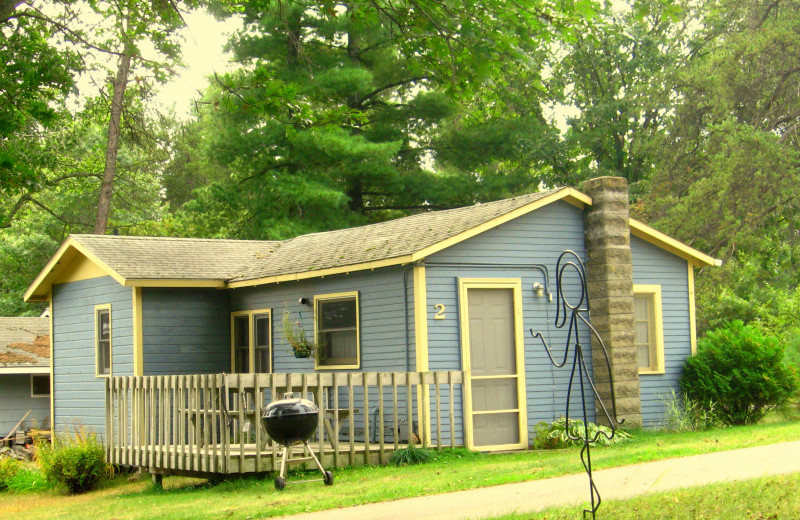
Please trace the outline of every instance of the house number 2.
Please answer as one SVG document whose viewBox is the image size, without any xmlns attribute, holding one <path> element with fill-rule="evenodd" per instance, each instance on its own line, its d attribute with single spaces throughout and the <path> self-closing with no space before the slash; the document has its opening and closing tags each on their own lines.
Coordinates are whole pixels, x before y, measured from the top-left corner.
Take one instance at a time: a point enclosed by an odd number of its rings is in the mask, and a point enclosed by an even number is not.
<svg viewBox="0 0 800 520">
<path fill-rule="evenodd" d="M 435 304 L 434 306 L 437 311 L 434 317 L 435 320 L 442 320 L 446 319 L 445 310 L 445 305 L 443 304 Z"/>
</svg>

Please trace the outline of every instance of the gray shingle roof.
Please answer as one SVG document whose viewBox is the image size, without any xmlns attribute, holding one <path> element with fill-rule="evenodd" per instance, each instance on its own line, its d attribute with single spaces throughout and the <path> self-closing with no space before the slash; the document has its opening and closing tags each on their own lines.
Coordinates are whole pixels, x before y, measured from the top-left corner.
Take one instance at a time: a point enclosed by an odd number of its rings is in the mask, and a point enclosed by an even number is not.
<svg viewBox="0 0 800 520">
<path fill-rule="evenodd" d="M 125 279 L 216 280 L 228 280 L 263 255 L 269 255 L 281 242 L 263 241 L 151 237 L 100 235 L 71 235 L 77 242 Z"/>
<path fill-rule="evenodd" d="M 258 241 L 98 235 L 81 234 L 70 236 L 78 245 L 125 280 L 170 280 L 226 282 L 243 282 L 277 276 L 310 273 L 324 269 L 344 267 L 406 257 L 542 199 L 561 190 L 552 190 L 476 205 L 448 210 L 426 212 L 390 221 L 353 228 L 304 235 L 285 241 Z"/>
<path fill-rule="evenodd" d="M 49 367 L 49 341 L 50 327 L 49 318 L 31 317 L 1 317 L 0 322 L 0 368 L 15 367 Z"/>
<path fill-rule="evenodd" d="M 230 280 L 234 282 L 341 267 L 400 257 L 415 253 L 559 191 L 557 190 L 534 193 L 512 198 L 460 208 L 422 213 L 381 223 L 333 231 L 302 235 L 282 243 L 270 254 L 259 257 Z"/>
</svg>

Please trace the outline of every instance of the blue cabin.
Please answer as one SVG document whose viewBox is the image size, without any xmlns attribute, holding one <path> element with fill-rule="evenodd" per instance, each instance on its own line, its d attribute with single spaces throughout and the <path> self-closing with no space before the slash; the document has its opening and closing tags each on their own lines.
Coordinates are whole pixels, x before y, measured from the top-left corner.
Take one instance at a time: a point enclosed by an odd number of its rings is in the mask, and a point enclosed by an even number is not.
<svg viewBox="0 0 800 520">
<path fill-rule="evenodd" d="M 337 414 L 349 407 L 363 428 L 353 430 L 353 417 L 342 419 L 357 442 L 376 442 L 377 418 L 393 425 L 388 441 L 425 440 L 483 450 L 527 449 L 535 423 L 557 419 L 565 413 L 569 370 L 554 368 L 536 332 L 558 353 L 563 352 L 568 332 L 556 327 L 555 265 L 564 250 L 574 251 L 587 265 L 591 320 L 609 348 L 615 383 L 600 380 L 597 388 L 615 392 L 619 415 L 633 425 L 656 426 L 664 419 L 664 397 L 676 388 L 684 360 L 695 351 L 694 270 L 720 262 L 628 216 L 627 187 L 621 179 L 602 178 L 587 182 L 590 189 L 561 188 L 462 208 L 422 213 L 379 224 L 300 236 L 283 242 L 84 235 L 70 235 L 24 295 L 27 301 L 48 301 L 52 310 L 53 425 L 57 431 L 78 421 L 104 436 L 109 422 L 133 416 L 131 411 L 109 411 L 111 380 L 161 377 L 165 388 L 188 375 L 224 374 L 225 389 L 242 381 L 260 381 L 278 392 L 278 374 L 303 375 L 303 386 L 332 382 L 336 393 L 322 397 Z M 431 389 L 424 379 L 402 379 L 400 393 L 367 388 L 367 374 L 421 374 L 447 372 L 450 383 Z M 285 323 L 295 336 L 302 334 L 317 348 L 311 358 L 298 357 L 287 340 Z M 596 341 L 588 348 L 589 328 L 581 325 L 589 369 L 598 358 Z M 400 418 L 385 417 L 376 407 L 393 400 L 401 410 Z M 572 281 L 563 285 L 566 296 L 577 299 L 581 287 Z M 166 420 L 167 437 L 183 436 L 182 429 Z M 345 398 L 347 379 L 365 385 Z M 572 392 L 572 411 L 580 408 L 580 396 Z M 348 442 L 337 425 L 334 441 Z M 403 428 L 402 415 L 415 411 Z"/>
</svg>

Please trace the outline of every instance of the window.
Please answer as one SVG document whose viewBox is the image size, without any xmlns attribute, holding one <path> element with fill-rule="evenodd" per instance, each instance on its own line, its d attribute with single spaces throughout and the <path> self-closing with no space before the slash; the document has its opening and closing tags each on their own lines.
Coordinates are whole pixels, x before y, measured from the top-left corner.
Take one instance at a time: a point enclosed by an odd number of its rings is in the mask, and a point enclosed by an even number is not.
<svg viewBox="0 0 800 520">
<path fill-rule="evenodd" d="M 50 397 L 50 376 L 47 374 L 31 374 L 31 397 L 34 398 Z"/>
<path fill-rule="evenodd" d="M 232 314 L 232 372 L 237 373 L 267 373 L 271 371 L 271 310 L 266 310 L 236 312 Z"/>
<path fill-rule="evenodd" d="M 664 374 L 664 360 L 661 293 L 661 285 L 634 285 L 633 289 L 634 295 L 634 342 L 636 347 L 640 374 Z"/>
<path fill-rule="evenodd" d="M 315 333 L 317 348 L 317 367 L 334 368 L 360 368 L 359 329 L 359 316 L 358 293 L 352 292 L 319 296 L 315 297 Z"/>
<path fill-rule="evenodd" d="M 96 358 L 96 376 L 110 376 L 112 371 L 112 362 L 111 358 L 112 352 L 112 343 L 111 339 L 112 335 L 111 324 L 111 309 L 110 305 L 95 306 L 95 336 Z"/>
</svg>

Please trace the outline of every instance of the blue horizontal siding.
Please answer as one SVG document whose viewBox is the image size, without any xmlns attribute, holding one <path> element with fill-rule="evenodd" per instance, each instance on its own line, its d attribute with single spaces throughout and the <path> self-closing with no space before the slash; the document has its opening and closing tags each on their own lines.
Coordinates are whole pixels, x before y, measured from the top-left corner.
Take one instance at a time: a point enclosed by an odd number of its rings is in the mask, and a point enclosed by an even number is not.
<svg viewBox="0 0 800 520">
<path fill-rule="evenodd" d="M 563 202 L 556 202 L 441 251 L 426 260 L 427 305 L 429 357 L 431 370 L 449 370 L 462 368 L 458 283 L 459 278 L 521 279 L 524 335 L 527 417 L 530 437 L 536 422 L 555 420 L 565 414 L 569 373 L 569 369 L 557 369 L 550 361 L 540 340 L 532 337 L 530 329 L 542 333 L 548 345 L 563 355 L 568 331 L 555 327 L 556 300 L 555 275 L 556 262 L 564 250 L 572 250 L 585 259 L 584 232 L 582 210 Z M 549 287 L 553 295 L 553 302 L 535 296 L 532 285 L 547 281 L 542 270 L 531 268 L 532 263 L 547 265 L 550 274 Z M 574 278 L 565 278 L 565 294 L 574 299 L 579 295 L 579 285 Z M 570 416 L 580 417 L 580 391 L 576 388 L 572 395 Z M 436 303 L 446 305 L 446 320 L 434 320 Z M 594 401 L 590 393 L 586 392 L 589 419 L 594 420 Z M 580 326 L 581 339 L 589 344 L 588 328 Z M 591 372 L 591 351 L 585 347 L 587 365 Z M 459 425 L 463 425 L 461 396 L 459 395 Z M 484 267 L 464 265 L 476 263 L 498 264 Z M 458 430 L 459 442 L 463 442 L 463 430 Z"/>
<path fill-rule="evenodd" d="M 313 338 L 314 324 L 314 314 L 313 305 L 300 305 L 299 298 L 306 298 L 312 303 L 315 295 L 357 291 L 359 295 L 360 315 L 361 371 L 406 371 L 406 340 L 404 315 L 403 268 L 386 268 L 372 271 L 327 277 L 319 279 L 233 290 L 231 298 L 231 312 L 271 308 L 273 327 L 273 371 L 278 372 L 314 372 L 314 359 L 298 359 L 293 356 L 283 333 L 282 318 L 285 310 L 289 309 L 294 319 L 302 322 L 307 338 Z M 409 293 L 409 298 L 413 298 L 413 293 Z"/>
<path fill-rule="evenodd" d="M 691 355 L 691 346 L 689 314 L 688 266 L 686 261 L 636 237 L 631 237 L 631 244 L 633 259 L 634 284 L 660 285 L 662 293 L 662 308 L 665 362 L 665 374 L 640 374 L 643 425 L 653 427 L 664 424 L 665 400 L 672 391 L 679 392 L 678 383 L 685 359 Z"/>
<path fill-rule="evenodd" d="M 231 372 L 230 343 L 230 292 L 210 289 L 182 288 L 143 288 L 142 293 L 143 345 L 143 375 L 169 375 Z"/>
<path fill-rule="evenodd" d="M 109 276 L 93 279 L 53 285 L 53 342 L 54 346 L 53 369 L 54 403 L 55 415 L 53 419 L 54 429 L 60 431 L 80 425 L 92 429 L 103 439 L 105 424 L 105 378 L 95 376 L 95 364 L 94 309 L 96 305 L 110 304 L 112 325 L 112 374 L 116 376 L 133 376 L 132 323 L 132 289 L 121 286 Z"/>
<path fill-rule="evenodd" d="M 19 429 L 25 430 L 33 426 L 41 427 L 49 424 L 50 400 L 46 397 L 31 397 L 31 374 L 0 374 L 0 438 L 5 437 L 18 422 L 30 409 L 31 412 Z"/>
</svg>

